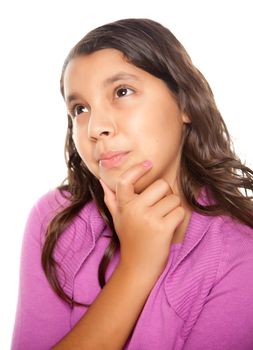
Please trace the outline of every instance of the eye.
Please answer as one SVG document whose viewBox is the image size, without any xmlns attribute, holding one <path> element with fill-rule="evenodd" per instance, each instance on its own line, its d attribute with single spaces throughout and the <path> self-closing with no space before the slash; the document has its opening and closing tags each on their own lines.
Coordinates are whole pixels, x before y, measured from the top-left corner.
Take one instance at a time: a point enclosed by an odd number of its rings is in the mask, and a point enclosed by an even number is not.
<svg viewBox="0 0 253 350">
<path fill-rule="evenodd" d="M 134 90 L 130 88 L 126 87 L 120 87 L 116 89 L 116 97 L 119 98 L 130 95 L 134 93 Z"/>
<path fill-rule="evenodd" d="M 71 110 L 71 114 L 74 118 L 75 117 L 83 113 L 87 113 L 88 112 L 88 108 L 83 105 L 75 105 Z"/>
</svg>

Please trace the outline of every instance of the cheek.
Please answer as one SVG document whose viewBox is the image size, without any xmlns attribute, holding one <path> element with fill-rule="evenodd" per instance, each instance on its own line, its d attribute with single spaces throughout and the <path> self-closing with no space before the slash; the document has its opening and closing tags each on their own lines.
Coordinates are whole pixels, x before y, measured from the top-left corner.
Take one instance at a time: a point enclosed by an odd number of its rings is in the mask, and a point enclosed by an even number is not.
<svg viewBox="0 0 253 350">
<path fill-rule="evenodd" d="M 87 154 L 86 156 L 87 150 L 87 144 L 83 128 L 76 124 L 78 123 L 76 122 L 73 123 L 72 137 L 75 144 L 75 146 L 79 154 L 84 161 L 83 157 L 84 158 L 87 158 Z"/>
<path fill-rule="evenodd" d="M 92 150 L 89 143 L 77 127 L 73 127 L 73 131 L 72 136 L 75 146 L 76 149 L 83 162 L 84 162 L 89 170 L 96 176 L 97 170 L 96 164 L 94 164 L 94 159 L 92 156 Z"/>
<path fill-rule="evenodd" d="M 163 168 L 171 165 L 178 156 L 181 151 L 181 147 L 183 127 L 179 120 L 175 118 L 167 118 L 166 117 L 157 118 L 157 123 L 153 123 L 152 127 L 146 128 L 146 133 L 141 135 L 139 139 L 140 145 L 145 155 L 157 164 L 157 166 Z"/>
<path fill-rule="evenodd" d="M 84 158 L 85 160 L 87 156 L 86 156 L 84 151 L 85 149 L 84 141 L 80 136 L 76 129 L 77 128 L 73 128 L 72 138 L 75 145 L 75 147 L 77 151 L 84 162 Z"/>
<path fill-rule="evenodd" d="M 79 138 L 80 140 L 78 129 L 75 122 L 73 122 L 72 133 L 72 138 L 75 144 L 76 148 L 78 148 L 79 142 Z"/>
</svg>

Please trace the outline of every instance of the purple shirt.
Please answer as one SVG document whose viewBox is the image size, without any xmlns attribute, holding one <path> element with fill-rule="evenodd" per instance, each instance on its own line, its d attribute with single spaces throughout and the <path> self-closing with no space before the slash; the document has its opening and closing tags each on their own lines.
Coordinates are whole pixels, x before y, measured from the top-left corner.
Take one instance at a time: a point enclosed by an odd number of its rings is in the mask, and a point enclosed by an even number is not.
<svg viewBox="0 0 253 350">
<path fill-rule="evenodd" d="M 253 230 L 247 226 L 237 222 L 226 216 L 210 217 L 193 212 L 183 243 L 172 245 L 167 265 L 151 292 L 139 317 L 135 327 L 124 348 L 126 350 L 204 350 L 242 350 L 253 349 Z M 62 198 L 58 190 L 54 190 L 42 197 L 33 208 L 28 219 L 24 235 L 21 260 L 20 285 L 15 325 L 13 335 L 12 350 L 44 350 L 49 349 L 68 333 L 88 309 L 77 306 L 72 309 L 53 292 L 45 276 L 41 266 L 41 253 L 46 227 L 51 218 L 65 205 L 66 200 Z M 93 201 L 91 201 L 81 211 L 61 236 L 55 252 L 55 259 L 61 264 L 60 280 L 67 294 L 82 303 L 92 303 L 100 291 L 97 275 L 99 263 L 110 240 L 111 232 L 104 222 Z M 106 276 L 107 281 L 119 261 L 119 251 L 110 264 Z M 205 201 L 203 195 L 201 201 Z"/>
</svg>

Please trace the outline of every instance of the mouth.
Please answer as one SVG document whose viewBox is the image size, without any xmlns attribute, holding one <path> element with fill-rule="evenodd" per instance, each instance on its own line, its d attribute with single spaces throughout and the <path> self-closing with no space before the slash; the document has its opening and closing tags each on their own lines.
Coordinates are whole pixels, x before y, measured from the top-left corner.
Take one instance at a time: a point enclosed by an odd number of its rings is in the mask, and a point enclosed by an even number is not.
<svg viewBox="0 0 253 350">
<path fill-rule="evenodd" d="M 121 166 L 128 156 L 128 154 L 131 152 L 121 152 L 123 153 L 119 153 L 114 156 L 111 157 L 107 159 L 100 159 L 99 162 L 99 166 L 103 168 L 108 169 L 119 167 Z"/>
</svg>

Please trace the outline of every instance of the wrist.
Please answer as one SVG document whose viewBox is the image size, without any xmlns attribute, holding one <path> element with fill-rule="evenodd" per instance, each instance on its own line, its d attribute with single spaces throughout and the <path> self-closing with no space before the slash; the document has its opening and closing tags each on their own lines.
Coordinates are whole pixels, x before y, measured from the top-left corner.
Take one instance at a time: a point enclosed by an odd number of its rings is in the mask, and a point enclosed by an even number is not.
<svg viewBox="0 0 253 350">
<path fill-rule="evenodd" d="M 149 291 L 151 290 L 157 281 L 161 274 L 164 269 L 164 268 L 160 269 L 156 268 L 149 269 L 140 267 L 141 266 L 131 266 L 128 264 L 126 264 L 122 261 L 120 261 L 116 269 L 117 270 L 117 274 L 121 275 L 128 283 L 132 283 L 137 287 L 142 289 L 143 290 L 145 289 Z"/>
</svg>

